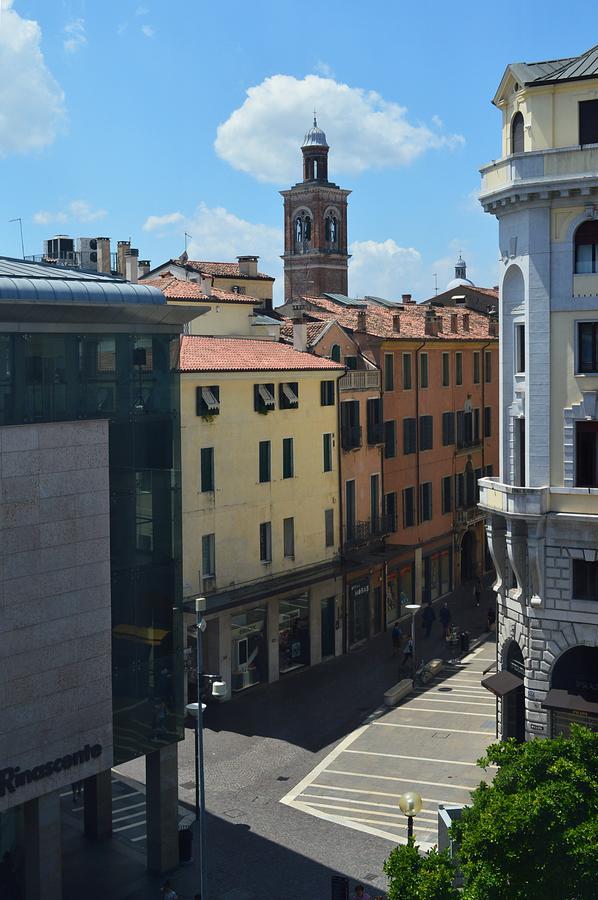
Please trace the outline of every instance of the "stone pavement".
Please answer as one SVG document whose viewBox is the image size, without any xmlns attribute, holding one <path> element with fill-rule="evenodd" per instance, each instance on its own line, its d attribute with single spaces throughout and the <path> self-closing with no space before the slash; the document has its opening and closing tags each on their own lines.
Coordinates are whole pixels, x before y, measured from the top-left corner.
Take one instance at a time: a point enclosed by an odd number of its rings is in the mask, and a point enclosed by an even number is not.
<svg viewBox="0 0 598 900">
<path fill-rule="evenodd" d="M 375 894 L 383 887 L 382 865 L 392 845 L 388 838 L 313 816 L 279 801 L 329 754 L 336 744 L 362 725 L 380 705 L 384 691 L 398 680 L 397 659 L 392 657 L 389 633 L 374 638 L 354 652 L 309 669 L 288 674 L 278 682 L 237 695 L 230 703 L 208 707 L 206 715 L 205 742 L 209 900 L 252 900 L 256 898 L 299 900 L 305 896 L 330 897 L 330 875 L 341 874 L 370 885 Z M 91 848 L 76 831 L 65 833 L 67 848 L 65 863 L 65 900 L 77 900 L 84 894 L 86 900 L 144 900 L 160 896 L 160 880 L 146 875 L 144 855 L 119 840 Z M 456 591 L 449 601 L 454 623 L 468 629 L 474 638 L 485 633 L 486 613 L 493 596 L 488 589 L 479 608 L 473 607 L 471 589 Z M 193 732 L 189 730 L 185 741 L 179 745 L 179 798 L 182 803 L 194 804 Z M 417 656 L 449 655 L 438 621 L 427 640 L 419 627 Z M 191 898 L 198 889 L 196 866 L 180 867 L 171 877 L 180 896 Z M 118 775 L 143 790 L 144 760 L 123 765 Z M 426 756 L 420 746 L 416 754 Z"/>
</svg>

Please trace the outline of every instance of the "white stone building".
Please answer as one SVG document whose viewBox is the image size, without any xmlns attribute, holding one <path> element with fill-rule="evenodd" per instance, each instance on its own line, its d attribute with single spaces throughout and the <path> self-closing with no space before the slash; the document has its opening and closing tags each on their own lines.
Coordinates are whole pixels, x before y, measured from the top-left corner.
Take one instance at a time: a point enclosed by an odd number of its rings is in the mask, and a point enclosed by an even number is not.
<svg viewBox="0 0 598 900">
<path fill-rule="evenodd" d="M 502 113 L 502 157 L 483 168 L 481 201 L 485 210 L 498 217 L 500 250 L 501 424 L 502 437 L 499 478 L 480 480 L 480 505 L 488 512 L 487 533 L 497 572 L 498 617 L 497 672 L 484 682 L 498 697 L 498 736 L 525 738 L 566 733 L 572 721 L 581 721 L 598 730 L 598 47 L 578 57 L 546 62 L 508 65 L 493 102 Z"/>
</svg>

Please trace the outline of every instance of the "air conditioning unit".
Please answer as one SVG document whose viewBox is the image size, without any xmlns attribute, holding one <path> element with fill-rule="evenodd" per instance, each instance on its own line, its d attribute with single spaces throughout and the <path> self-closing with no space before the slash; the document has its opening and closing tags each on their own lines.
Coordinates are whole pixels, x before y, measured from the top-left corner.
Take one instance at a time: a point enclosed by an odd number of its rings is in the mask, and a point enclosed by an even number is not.
<svg viewBox="0 0 598 900">
<path fill-rule="evenodd" d="M 81 268 L 97 271 L 97 238 L 83 238 L 79 237 L 76 242 L 78 261 Z"/>
</svg>

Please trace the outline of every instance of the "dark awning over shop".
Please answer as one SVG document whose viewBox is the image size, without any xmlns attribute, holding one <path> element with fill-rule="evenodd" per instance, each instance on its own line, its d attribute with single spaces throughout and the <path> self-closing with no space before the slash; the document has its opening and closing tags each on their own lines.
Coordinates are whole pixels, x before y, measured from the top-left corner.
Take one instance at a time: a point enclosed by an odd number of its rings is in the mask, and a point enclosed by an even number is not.
<svg viewBox="0 0 598 900">
<path fill-rule="evenodd" d="M 482 679 L 481 685 L 493 693 L 498 697 L 502 697 L 510 693 L 524 684 L 523 679 L 505 670 Z"/>
<path fill-rule="evenodd" d="M 570 693 L 565 690 L 557 689 L 550 689 L 542 703 L 543 708 L 575 711 L 598 715 L 598 699 L 587 699 L 580 694 Z"/>
</svg>

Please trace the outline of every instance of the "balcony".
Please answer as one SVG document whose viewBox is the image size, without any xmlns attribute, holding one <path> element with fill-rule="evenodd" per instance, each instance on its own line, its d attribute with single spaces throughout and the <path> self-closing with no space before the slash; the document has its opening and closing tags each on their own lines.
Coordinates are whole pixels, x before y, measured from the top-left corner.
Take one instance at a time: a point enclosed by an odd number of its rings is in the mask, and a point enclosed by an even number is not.
<svg viewBox="0 0 598 900">
<path fill-rule="evenodd" d="M 469 508 L 456 510 L 456 522 L 457 526 L 468 527 L 484 520 L 486 513 L 476 505 Z"/>
<path fill-rule="evenodd" d="M 381 386 L 381 375 L 379 370 L 354 370 L 348 372 L 338 380 L 339 391 L 344 392 L 349 391 L 380 390 Z"/>
<path fill-rule="evenodd" d="M 598 181 L 598 146 L 592 145 L 585 147 L 573 147 L 532 151 L 510 156 L 485 166 L 481 168 L 482 182 L 480 199 L 485 208 L 491 208 L 495 205 L 506 203 L 509 194 L 513 195 L 509 199 L 530 199 L 532 194 L 540 194 L 553 189 L 559 192 L 570 191 L 589 195 L 589 187 Z"/>
<path fill-rule="evenodd" d="M 362 444 L 362 428 L 358 425 L 343 425 L 341 428 L 341 446 L 343 450 L 348 451 L 360 448 Z"/>
<path fill-rule="evenodd" d="M 542 516 L 548 511 L 550 504 L 549 487 L 527 487 L 511 486 L 490 478 L 481 478 L 478 483 L 480 492 L 479 507 L 485 511 L 504 515 L 524 518 Z"/>
<path fill-rule="evenodd" d="M 343 546 L 344 551 L 348 551 L 363 547 L 373 542 L 378 541 L 394 530 L 394 517 L 391 515 L 384 515 L 378 517 L 373 523 L 370 520 L 355 522 L 351 528 L 347 527 L 347 537 Z"/>
</svg>

